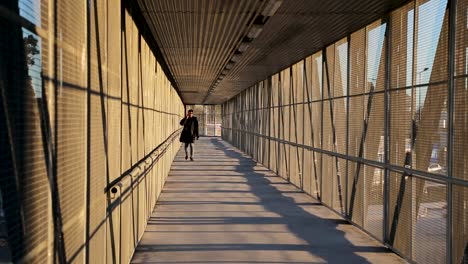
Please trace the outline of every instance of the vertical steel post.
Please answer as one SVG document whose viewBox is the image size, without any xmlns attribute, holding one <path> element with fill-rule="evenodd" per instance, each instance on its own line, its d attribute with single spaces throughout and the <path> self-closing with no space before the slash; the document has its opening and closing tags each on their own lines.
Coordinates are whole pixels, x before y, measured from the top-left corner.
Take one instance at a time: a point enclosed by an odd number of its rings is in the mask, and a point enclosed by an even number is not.
<svg viewBox="0 0 468 264">
<path fill-rule="evenodd" d="M 413 28 L 412 51 L 411 80 L 411 113 L 412 123 L 415 123 L 416 116 L 412 113 L 415 113 L 416 102 L 415 101 L 416 94 L 415 93 L 417 88 L 415 86 L 417 85 L 415 77 L 416 70 L 417 44 L 418 16 L 417 3 L 415 0 L 413 3 L 414 8 L 413 11 Z M 416 219 L 418 213 L 415 208 L 416 194 L 416 189 L 415 187 L 416 181 L 413 175 L 409 175 L 409 179 L 411 183 L 411 206 L 412 212 L 416 212 L 416 216 L 411 215 L 410 221 L 411 223 L 411 231 L 410 238 L 411 236 L 410 249 L 409 258 L 413 260 L 415 256 L 414 251 Z M 415 136 L 414 125 L 413 130 L 411 134 L 411 162 L 409 165 L 412 169 L 415 154 L 414 149 Z M 402 177 L 402 181 L 404 180 Z M 399 190 L 400 192 L 403 190 Z"/>
<path fill-rule="evenodd" d="M 349 121 L 350 114 L 349 116 L 350 102 L 350 75 L 351 55 L 350 57 L 351 51 L 351 35 L 347 35 L 347 44 L 348 42 L 347 51 L 347 95 L 345 101 L 346 99 L 346 116 L 347 114 L 346 123 L 346 155 L 349 159 Z M 346 161 L 346 166 L 345 195 L 345 215 L 348 220 L 350 220 L 348 208 L 349 208 L 348 202 L 349 178 L 349 160 L 348 158 Z"/>
<path fill-rule="evenodd" d="M 389 158 L 390 136 L 390 89 L 391 67 L 391 47 L 392 49 L 391 40 L 391 17 L 389 13 L 385 19 L 386 25 L 385 42 L 386 48 L 385 59 L 386 57 L 385 66 L 385 76 L 384 85 L 385 85 L 384 100 L 384 164 L 390 164 Z M 384 167 L 384 178 L 383 211 L 383 241 L 384 243 L 388 241 L 388 236 L 389 196 L 389 172 L 388 168 Z"/>
<path fill-rule="evenodd" d="M 321 108 L 320 118 L 321 126 L 320 131 L 321 129 L 320 136 L 320 149 L 323 149 L 323 112 L 324 106 L 323 108 L 324 100 L 324 88 L 323 90 L 324 84 L 324 80 L 325 76 L 324 69 L 324 63 L 326 63 L 325 59 L 323 58 L 326 58 L 326 48 L 325 46 L 322 50 L 321 72 L 322 73 L 321 88 L 320 86 L 321 92 L 320 110 Z M 321 155 L 320 164 L 320 177 L 321 175 L 320 184 L 320 201 L 323 202 L 323 155 L 326 155 L 322 153 Z"/>
<path fill-rule="evenodd" d="M 305 83 L 306 77 L 305 79 L 306 71 L 306 58 L 303 59 L 302 76 L 302 145 L 304 145 L 305 139 L 305 115 L 304 113 L 306 108 L 305 107 L 305 102 L 306 100 L 304 99 L 305 95 L 306 84 Z M 301 169 L 302 177 L 301 183 L 303 190 L 304 188 L 304 164 L 305 148 L 303 148 L 302 151 L 302 165 Z"/>
<path fill-rule="evenodd" d="M 454 101 L 455 83 L 454 79 L 455 71 L 455 51 L 456 47 L 455 44 L 457 0 L 448 0 L 449 24 L 449 38 L 448 79 L 448 114 L 447 121 L 448 125 L 447 168 L 448 177 L 453 178 L 453 157 L 454 131 L 453 127 L 454 121 Z M 453 259 L 452 252 L 452 242 L 453 232 L 452 228 L 453 222 L 452 216 L 453 206 L 452 196 L 453 188 L 453 183 L 449 180 L 447 187 L 447 217 L 446 228 L 447 232 L 446 249 L 446 259 L 447 263 L 452 263 Z"/>
</svg>

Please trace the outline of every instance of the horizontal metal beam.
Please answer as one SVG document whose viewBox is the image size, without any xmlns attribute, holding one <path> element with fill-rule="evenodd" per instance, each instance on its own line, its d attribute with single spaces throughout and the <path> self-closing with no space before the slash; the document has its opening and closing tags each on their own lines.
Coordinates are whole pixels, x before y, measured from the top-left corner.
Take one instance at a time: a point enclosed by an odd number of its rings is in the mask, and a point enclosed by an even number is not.
<svg viewBox="0 0 468 264">
<path fill-rule="evenodd" d="M 390 170 L 396 172 L 419 178 L 436 181 L 440 183 L 449 183 L 458 185 L 468 187 L 468 181 L 461 180 L 456 178 L 435 174 L 403 167 L 391 164 L 386 164 L 384 163 L 348 155 L 334 152 L 289 141 L 275 138 L 250 131 L 246 131 L 232 128 L 222 127 L 222 129 L 225 129 L 248 134 L 264 138 L 270 140 L 275 141 L 279 143 L 314 151 L 323 154 L 340 158 L 359 163 L 364 164 L 370 165 L 376 167 Z"/>
</svg>

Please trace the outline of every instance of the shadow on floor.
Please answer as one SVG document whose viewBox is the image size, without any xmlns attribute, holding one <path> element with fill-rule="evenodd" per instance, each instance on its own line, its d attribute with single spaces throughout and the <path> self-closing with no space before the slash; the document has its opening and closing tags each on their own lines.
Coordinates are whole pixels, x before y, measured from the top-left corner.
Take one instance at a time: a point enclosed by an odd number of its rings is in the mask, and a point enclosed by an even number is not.
<svg viewBox="0 0 468 264">
<path fill-rule="evenodd" d="M 260 201 L 267 211 L 273 212 L 281 216 L 280 222 L 286 225 L 290 231 L 308 243 L 307 247 L 301 247 L 301 250 L 309 251 L 312 254 L 320 257 L 329 263 L 369 263 L 366 259 L 356 254 L 358 252 L 388 252 L 389 250 L 384 247 L 362 247 L 356 246 L 351 243 L 344 237 L 345 233 L 336 228 L 338 225 L 349 224 L 345 219 L 324 219 L 309 213 L 296 203 L 293 198 L 283 195 L 285 192 L 279 190 L 274 186 L 257 171 L 254 164 L 241 153 L 222 140 L 216 139 L 211 139 L 210 142 L 220 149 L 229 157 L 239 160 L 240 164 L 236 166 L 236 171 L 240 171 L 244 172 L 252 193 L 259 198 Z M 336 244 L 339 248 L 331 249 L 325 245 L 329 243 Z M 274 250 L 289 250 L 286 244 L 284 249 L 276 248 Z M 258 183 L 261 178 L 262 183 Z M 253 218 L 252 222 L 257 222 Z M 271 245 L 273 249 L 276 246 Z M 326 229 L 321 228 L 326 227 Z"/>
<path fill-rule="evenodd" d="M 186 196 L 182 200 L 160 201 L 158 205 L 193 205 L 193 212 L 207 212 L 202 210 L 198 211 L 200 206 L 213 204 L 230 205 L 261 205 L 264 209 L 264 214 L 257 216 L 206 216 L 194 217 L 172 216 L 161 216 L 157 215 L 150 218 L 148 225 L 167 226 L 179 225 L 183 227 L 194 226 L 198 228 L 210 225 L 281 225 L 287 227 L 287 231 L 302 240 L 305 244 L 296 244 L 283 241 L 276 243 L 224 243 L 214 244 L 202 243 L 178 243 L 171 241 L 166 244 L 140 244 L 136 253 L 153 252 L 193 252 L 232 252 L 271 252 L 275 254 L 283 252 L 307 252 L 316 257 L 315 261 L 320 259 L 320 263 L 371 263 L 358 253 L 376 253 L 389 252 L 388 248 L 372 243 L 377 246 L 369 246 L 369 239 L 363 242 L 364 246 L 352 243 L 346 238 L 354 235 L 339 230 L 339 225 L 350 225 L 347 221 L 332 213 L 326 207 L 317 208 L 328 217 L 323 218 L 309 212 L 303 208 L 320 207 L 320 203 L 312 199 L 305 201 L 303 192 L 298 189 L 294 189 L 273 173 L 259 166 L 249 157 L 220 139 L 212 137 L 206 145 L 214 145 L 217 149 L 236 162 L 227 166 L 232 167 L 235 174 L 221 175 L 226 177 L 226 181 L 221 181 L 222 187 L 201 189 L 188 191 L 194 197 L 204 197 L 203 201 L 196 198 L 192 201 Z M 213 167 L 216 160 L 200 159 L 198 163 L 187 163 L 182 166 L 193 165 L 190 170 L 192 174 L 183 174 L 178 176 L 188 176 L 183 181 L 169 178 L 163 193 L 168 194 L 186 193 L 192 183 L 215 184 L 220 182 L 208 180 L 212 176 L 206 168 L 204 162 L 210 163 L 208 168 Z M 201 193 L 237 193 L 251 197 L 255 202 L 220 201 L 216 201 L 212 198 L 198 195 Z M 247 185 L 249 190 L 230 189 L 229 184 L 240 182 Z M 255 261 L 222 261 L 222 263 L 275 263 L 270 261 Z M 210 262 L 187 261 L 169 262 L 162 261 L 157 263 L 210 263 Z M 180 182 L 188 188 L 175 189 L 167 187 Z M 277 263 L 315 263 L 313 262 L 297 262 L 287 256 L 283 259 L 291 259 L 291 261 L 282 261 Z M 225 236 L 236 235 L 236 231 L 230 231 L 220 230 Z M 300 195 L 303 201 L 297 201 L 293 198 Z M 215 231 L 195 231 L 190 232 L 210 233 Z M 227 177 L 237 176 L 232 182 Z M 163 230 L 150 232 L 162 233 L 167 231 Z M 359 243 L 359 236 L 352 241 Z M 167 232 L 184 232 L 175 230 Z M 177 173 L 177 169 L 170 171 Z M 220 263 L 216 261 L 211 263 Z"/>
</svg>

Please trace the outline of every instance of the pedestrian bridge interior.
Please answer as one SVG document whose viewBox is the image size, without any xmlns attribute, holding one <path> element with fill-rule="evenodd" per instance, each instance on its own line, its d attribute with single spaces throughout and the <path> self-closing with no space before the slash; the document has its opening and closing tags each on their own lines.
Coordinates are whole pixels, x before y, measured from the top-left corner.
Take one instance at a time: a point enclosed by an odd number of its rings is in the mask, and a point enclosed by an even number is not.
<svg viewBox="0 0 468 264">
<path fill-rule="evenodd" d="M 0 263 L 468 263 L 468 0 L 364 0 L 360 1 L 272 0 L 86 0 L 5 0 L 0 5 Z M 194 161 L 186 160 L 180 137 L 182 129 L 179 122 L 191 108 L 199 121 L 200 139 L 194 142 Z"/>
</svg>

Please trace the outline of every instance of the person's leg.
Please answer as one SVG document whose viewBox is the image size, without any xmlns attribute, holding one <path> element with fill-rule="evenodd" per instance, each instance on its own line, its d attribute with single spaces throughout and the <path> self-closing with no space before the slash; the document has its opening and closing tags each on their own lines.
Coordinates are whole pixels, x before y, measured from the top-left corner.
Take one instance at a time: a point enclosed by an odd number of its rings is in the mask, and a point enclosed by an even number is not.
<svg viewBox="0 0 468 264">
<path fill-rule="evenodd" d="M 188 158 L 188 153 L 187 149 L 189 145 L 189 143 L 185 143 L 185 146 L 184 147 L 186 156 L 185 157 L 186 161 Z"/>
<path fill-rule="evenodd" d="M 190 157 L 193 162 L 193 143 L 190 143 Z"/>
</svg>

